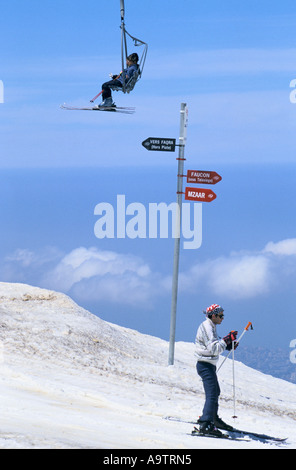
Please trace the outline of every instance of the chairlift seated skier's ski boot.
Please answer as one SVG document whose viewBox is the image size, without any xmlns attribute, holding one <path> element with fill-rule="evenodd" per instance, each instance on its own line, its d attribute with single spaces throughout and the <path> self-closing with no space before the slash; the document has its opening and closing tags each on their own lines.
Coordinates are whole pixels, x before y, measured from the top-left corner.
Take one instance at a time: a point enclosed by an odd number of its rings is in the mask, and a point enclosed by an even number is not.
<svg viewBox="0 0 296 470">
<path fill-rule="evenodd" d="M 110 97 L 106 98 L 106 99 L 102 101 L 102 103 L 98 105 L 99 108 L 110 107 L 116 107 L 115 103 L 113 103 L 112 97 Z"/>
</svg>

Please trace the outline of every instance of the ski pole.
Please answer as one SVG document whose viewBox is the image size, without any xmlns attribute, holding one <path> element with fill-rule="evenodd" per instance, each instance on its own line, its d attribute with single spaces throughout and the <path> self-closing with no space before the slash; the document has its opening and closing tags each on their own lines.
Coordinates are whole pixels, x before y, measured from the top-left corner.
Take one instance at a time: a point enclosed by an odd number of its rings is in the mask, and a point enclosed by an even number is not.
<svg viewBox="0 0 296 470">
<path fill-rule="evenodd" d="M 100 92 L 92 99 L 90 101 L 92 104 L 103 92 L 103 90 Z M 115 80 L 116 80 L 120 77 L 121 73 L 114 79 Z"/>
<path fill-rule="evenodd" d="M 92 99 L 89 101 L 92 103 L 102 94 L 103 90 L 99 93 Z"/>
<path fill-rule="evenodd" d="M 244 329 L 244 330 L 240 336 L 237 341 L 237 343 L 239 343 L 246 332 L 247 331 L 248 331 L 251 326 L 251 330 L 253 330 L 253 327 L 251 322 L 248 322 L 247 326 Z M 229 356 L 231 354 L 232 350 L 230 350 L 230 351 L 227 356 L 226 356 L 221 364 L 217 370 L 217 372 L 220 370 L 226 360 Z"/>
<path fill-rule="evenodd" d="M 234 370 L 235 366 L 234 355 L 235 347 L 235 343 L 236 342 L 232 341 L 232 358 L 233 362 L 232 364 L 233 382 L 233 418 L 237 418 L 236 413 L 236 404 L 235 387 L 235 372 Z"/>
</svg>

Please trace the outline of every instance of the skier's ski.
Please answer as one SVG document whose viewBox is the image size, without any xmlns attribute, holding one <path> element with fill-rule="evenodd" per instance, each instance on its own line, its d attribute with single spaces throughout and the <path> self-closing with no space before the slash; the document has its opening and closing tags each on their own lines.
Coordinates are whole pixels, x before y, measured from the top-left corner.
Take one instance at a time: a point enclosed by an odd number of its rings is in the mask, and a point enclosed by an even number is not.
<svg viewBox="0 0 296 470">
<path fill-rule="evenodd" d="M 134 107 L 116 107 L 118 106 L 104 107 L 93 106 L 79 107 L 71 106 L 64 103 L 63 105 L 59 105 L 61 109 L 72 110 L 78 110 L 95 111 L 116 112 L 127 114 L 132 114 L 136 111 Z"/>
<path fill-rule="evenodd" d="M 188 420 L 183 419 L 178 417 L 172 416 L 164 416 L 163 419 L 171 421 L 179 422 L 189 424 L 198 425 L 197 420 L 194 421 Z"/>
<path fill-rule="evenodd" d="M 201 433 L 195 426 L 193 430 L 191 433 L 192 436 L 201 437 L 213 438 L 218 439 L 225 439 L 233 441 L 243 441 L 247 442 L 248 440 L 249 439 L 243 438 L 230 436 L 230 435 L 222 433 L 221 435 L 217 435 L 208 433 Z"/>
<path fill-rule="evenodd" d="M 248 431 L 245 431 L 240 429 L 232 428 L 233 429 L 227 431 L 231 436 L 231 432 L 233 437 L 235 437 L 235 435 L 248 436 L 253 439 L 255 440 L 259 440 L 267 442 L 268 441 L 272 441 L 276 443 L 284 443 L 286 442 L 288 438 L 280 438 L 272 436 L 265 434 Z M 185 420 L 181 418 L 172 416 L 167 416 L 163 418 L 170 421 L 172 421 L 179 422 L 196 425 L 198 421 Z"/>
<path fill-rule="evenodd" d="M 227 431 L 231 434 L 235 434 L 235 435 L 239 434 L 241 435 L 250 436 L 251 438 L 260 440 L 265 441 L 272 441 L 280 443 L 285 443 L 287 440 L 287 438 L 280 438 L 261 433 L 251 432 L 233 428 L 233 430 L 229 431 Z"/>
</svg>

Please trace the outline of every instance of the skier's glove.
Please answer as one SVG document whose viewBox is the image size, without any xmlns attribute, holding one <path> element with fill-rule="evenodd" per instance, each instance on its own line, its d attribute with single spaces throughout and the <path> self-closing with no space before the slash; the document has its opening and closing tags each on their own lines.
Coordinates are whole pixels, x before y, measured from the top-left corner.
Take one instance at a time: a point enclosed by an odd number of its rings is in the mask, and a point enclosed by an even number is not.
<svg viewBox="0 0 296 470">
<path fill-rule="evenodd" d="M 237 341 L 236 343 L 236 339 L 238 332 L 233 330 L 229 333 L 229 334 L 224 337 L 223 338 L 226 344 L 226 348 L 229 352 L 232 348 L 232 342 L 234 342 L 234 349 L 236 349 L 238 345 Z"/>
</svg>

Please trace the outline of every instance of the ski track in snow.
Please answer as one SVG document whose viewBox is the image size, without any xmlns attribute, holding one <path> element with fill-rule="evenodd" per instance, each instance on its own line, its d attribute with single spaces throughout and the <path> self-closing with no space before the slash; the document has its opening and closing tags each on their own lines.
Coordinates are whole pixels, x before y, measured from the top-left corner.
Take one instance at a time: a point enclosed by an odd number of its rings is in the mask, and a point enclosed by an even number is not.
<svg viewBox="0 0 296 470">
<path fill-rule="evenodd" d="M 204 399 L 203 387 L 195 371 L 194 343 L 176 342 L 175 366 L 168 366 L 168 345 L 166 341 L 106 322 L 75 304 L 70 298 L 63 294 L 22 284 L 0 283 L 0 405 L 1 411 L 0 448 L 87 449 L 176 449 L 219 448 L 244 449 L 259 448 L 264 449 L 277 448 L 276 444 L 266 444 L 255 440 L 238 442 L 206 438 L 197 438 L 190 435 L 193 425 L 184 422 L 170 421 L 163 418 L 172 416 L 191 421 L 196 419 L 202 410 Z M 228 359 L 219 373 L 221 390 L 220 415 L 223 419 L 236 427 L 250 431 L 289 438 L 284 448 L 296 448 L 296 385 L 264 374 L 248 367 L 237 361 L 235 365 L 236 381 L 236 408 L 237 420 L 233 421 L 232 378 L 232 362 Z"/>
</svg>

